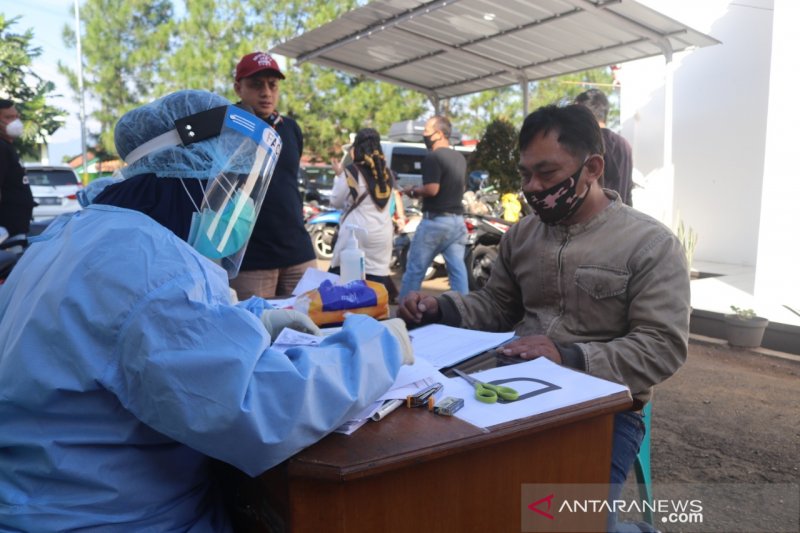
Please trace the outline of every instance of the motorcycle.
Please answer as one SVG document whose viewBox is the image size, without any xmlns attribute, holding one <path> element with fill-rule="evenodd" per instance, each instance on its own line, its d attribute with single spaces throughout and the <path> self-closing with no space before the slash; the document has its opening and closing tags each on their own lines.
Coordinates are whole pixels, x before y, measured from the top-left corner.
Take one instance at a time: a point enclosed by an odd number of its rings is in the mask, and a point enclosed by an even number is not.
<svg viewBox="0 0 800 533">
<path fill-rule="evenodd" d="M 468 281 L 470 290 L 476 290 L 482 288 L 489 279 L 493 265 L 498 255 L 499 244 L 502 237 L 513 224 L 499 217 L 470 214 L 465 217 L 468 233 L 467 251 L 465 260 L 467 267 Z"/>
<path fill-rule="evenodd" d="M 462 199 L 462 203 L 465 213 L 477 215 L 499 217 L 503 215 L 503 209 L 500 203 L 500 196 L 493 185 L 487 185 L 475 190 L 471 189 L 465 192 Z"/>
<path fill-rule="evenodd" d="M 307 221 L 305 227 L 311 238 L 316 255 L 318 259 L 329 260 L 333 257 L 333 250 L 342 212 L 341 210 L 327 209 L 321 209 L 317 214 L 310 217 Z"/>
<path fill-rule="evenodd" d="M 9 251 L 19 246 L 18 242 L 8 242 L 9 235 L 8 232 L 4 227 L 0 227 L 0 284 L 2 284 L 8 276 L 16 263 L 18 259 L 18 254 L 12 251 Z"/>
<path fill-rule="evenodd" d="M 42 220 L 31 222 L 29 232 L 26 237 L 21 238 L 11 238 L 5 227 L 0 226 L 0 286 L 4 283 L 28 246 L 30 245 L 27 237 L 31 237 L 42 233 L 53 219 Z"/>
<path fill-rule="evenodd" d="M 308 223 L 310 219 L 320 213 L 322 210 L 319 205 L 315 202 L 304 202 L 302 206 L 302 210 L 304 223 Z"/>
</svg>

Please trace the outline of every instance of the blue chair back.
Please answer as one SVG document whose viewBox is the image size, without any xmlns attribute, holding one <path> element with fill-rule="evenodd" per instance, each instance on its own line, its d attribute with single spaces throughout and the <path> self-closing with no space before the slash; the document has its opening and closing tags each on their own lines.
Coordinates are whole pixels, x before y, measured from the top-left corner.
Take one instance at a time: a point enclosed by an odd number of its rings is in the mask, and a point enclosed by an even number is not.
<svg viewBox="0 0 800 533">
<path fill-rule="evenodd" d="M 650 525 L 654 525 L 652 508 L 653 500 L 652 481 L 651 476 L 650 445 L 652 410 L 652 400 L 645 405 L 642 412 L 645 428 L 645 434 L 643 439 L 634 465 L 636 478 L 639 489 L 640 498 L 650 504 L 649 508 L 645 508 L 644 518 Z"/>
</svg>

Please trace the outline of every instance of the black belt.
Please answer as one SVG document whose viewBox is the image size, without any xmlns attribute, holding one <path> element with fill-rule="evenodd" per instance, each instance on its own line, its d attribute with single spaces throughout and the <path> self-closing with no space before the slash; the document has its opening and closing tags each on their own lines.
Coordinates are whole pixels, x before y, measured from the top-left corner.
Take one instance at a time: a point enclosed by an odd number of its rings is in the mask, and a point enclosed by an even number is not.
<svg viewBox="0 0 800 533">
<path fill-rule="evenodd" d="M 435 212 L 427 211 L 423 213 L 423 218 L 430 219 L 443 216 L 463 216 L 463 213 L 445 212 Z"/>
</svg>

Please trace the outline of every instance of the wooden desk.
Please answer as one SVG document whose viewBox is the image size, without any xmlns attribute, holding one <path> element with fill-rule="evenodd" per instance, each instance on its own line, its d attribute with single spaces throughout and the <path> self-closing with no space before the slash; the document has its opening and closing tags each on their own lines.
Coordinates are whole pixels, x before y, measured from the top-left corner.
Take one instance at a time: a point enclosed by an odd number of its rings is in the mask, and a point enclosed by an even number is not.
<svg viewBox="0 0 800 533">
<path fill-rule="evenodd" d="M 249 489 L 258 493 L 248 506 L 253 509 L 270 507 L 272 514 L 292 532 L 409 532 L 417 530 L 460 533 L 479 530 L 495 533 L 521 530 L 521 512 L 529 502 L 522 502 L 522 483 L 607 483 L 609 479 L 613 414 L 629 408 L 631 401 L 626 392 L 611 397 L 536 416 L 485 432 L 458 419 L 433 415 L 425 410 L 401 408 L 379 423 L 368 423 L 350 436 L 333 434 L 258 478 Z M 605 522 L 595 517 L 591 528 L 604 532 Z M 249 530 L 270 531 L 264 525 Z"/>
</svg>

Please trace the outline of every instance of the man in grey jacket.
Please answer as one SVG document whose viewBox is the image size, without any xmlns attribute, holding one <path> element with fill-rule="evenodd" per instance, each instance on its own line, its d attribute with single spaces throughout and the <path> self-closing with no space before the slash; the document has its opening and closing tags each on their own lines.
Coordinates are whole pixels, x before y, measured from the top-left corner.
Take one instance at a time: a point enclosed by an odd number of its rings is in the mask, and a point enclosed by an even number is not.
<svg viewBox="0 0 800 533">
<path fill-rule="evenodd" d="M 521 188 L 537 216 L 528 216 L 510 229 L 501 242 L 498 257 L 486 287 L 464 296 L 450 291 L 437 298 L 410 293 L 398 313 L 410 325 L 437 322 L 460 327 L 490 331 L 515 331 L 519 338 L 504 346 L 503 354 L 529 359 L 543 356 L 560 364 L 629 386 L 634 398 L 633 410 L 615 416 L 611 484 L 621 487 L 636 456 L 645 431 L 639 410 L 650 399 L 652 387 L 675 373 L 685 360 L 688 348 L 689 298 L 689 274 L 681 244 L 669 229 L 654 219 L 625 205 L 614 191 L 602 189 L 597 182 L 603 174 L 603 143 L 599 126 L 589 110 L 577 104 L 560 108 L 554 106 L 542 107 L 527 117 L 519 135 Z"/>
</svg>

